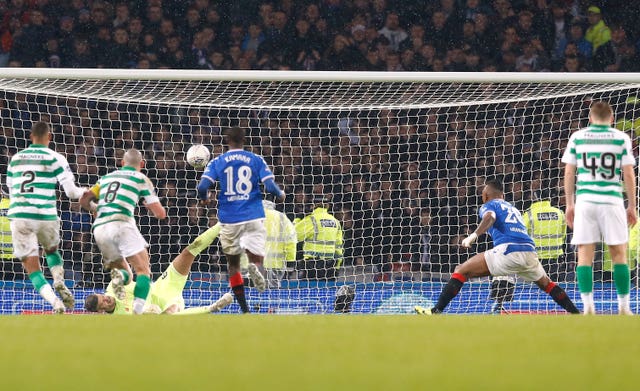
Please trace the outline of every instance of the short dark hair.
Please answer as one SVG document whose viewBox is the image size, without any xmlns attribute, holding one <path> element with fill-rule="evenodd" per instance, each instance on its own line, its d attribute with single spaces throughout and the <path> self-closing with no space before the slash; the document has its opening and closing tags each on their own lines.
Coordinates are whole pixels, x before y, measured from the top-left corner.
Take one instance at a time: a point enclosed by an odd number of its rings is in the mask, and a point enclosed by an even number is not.
<svg viewBox="0 0 640 391">
<path fill-rule="evenodd" d="M 84 306 L 85 310 L 89 311 L 90 312 L 97 312 L 98 310 L 98 304 L 99 300 L 97 295 L 95 294 L 89 294 L 85 299 Z"/>
<path fill-rule="evenodd" d="M 33 125 L 31 129 L 31 133 L 34 137 L 41 138 L 47 135 L 50 131 L 49 125 L 45 122 L 41 121 L 38 121 Z"/>
<path fill-rule="evenodd" d="M 501 193 L 503 193 L 503 185 L 501 181 L 499 179 L 495 178 L 490 178 L 485 181 L 485 185 L 490 187 L 495 190 Z"/>
<path fill-rule="evenodd" d="M 613 111 L 611 107 L 607 102 L 601 101 L 597 101 L 591 105 L 590 109 L 590 113 L 593 118 L 600 121 L 607 121 L 613 115 Z"/>
<path fill-rule="evenodd" d="M 243 128 L 237 126 L 233 126 L 235 127 L 232 127 L 226 131 L 226 137 L 227 143 L 242 144 L 244 143 L 245 137 L 245 132 Z"/>
</svg>

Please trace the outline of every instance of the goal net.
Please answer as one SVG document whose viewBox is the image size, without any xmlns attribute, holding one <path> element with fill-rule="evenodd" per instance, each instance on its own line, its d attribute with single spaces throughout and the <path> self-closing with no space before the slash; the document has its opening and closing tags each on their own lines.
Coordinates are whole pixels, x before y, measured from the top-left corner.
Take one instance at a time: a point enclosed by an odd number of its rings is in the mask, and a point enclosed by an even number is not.
<svg viewBox="0 0 640 391">
<path fill-rule="evenodd" d="M 238 125 L 248 130 L 247 148 L 263 156 L 288 196 L 286 203 L 275 206 L 292 220 L 310 213 L 314 194 L 321 194 L 330 200 L 330 212 L 341 222 L 344 233 L 344 256 L 336 269 L 304 260 L 301 242 L 296 261 L 268 270 L 270 288 L 261 293 L 250 287 L 247 294 L 252 311 L 275 313 L 332 313 L 339 287 L 350 286 L 355 294 L 350 311 L 361 313 L 409 313 L 414 305 L 432 305 L 456 265 L 492 245 L 486 235 L 470 251 L 460 247 L 461 240 L 477 226 L 483 183 L 490 176 L 504 181 L 506 199 L 524 212 L 539 195 L 564 210 L 560 158 L 571 132 L 587 125 L 589 103 L 600 99 L 608 101 L 615 110 L 617 127 L 630 133 L 636 149 L 640 123 L 640 75 L 587 74 L 510 74 L 222 72 L 3 69 L 0 73 L 0 108 L 2 124 L 1 169 L 3 185 L 9 157 L 28 145 L 29 127 L 38 120 L 53 124 L 53 148 L 67 157 L 80 185 L 91 186 L 102 175 L 117 167 L 123 149 L 135 147 L 144 152 L 147 173 L 168 211 L 168 220 L 156 221 L 141 208 L 137 213 L 140 230 L 150 245 L 152 271 L 156 279 L 187 244 L 215 222 L 216 208 L 198 206 L 195 189 L 201 173 L 186 165 L 185 152 L 192 144 L 205 144 L 215 157 L 224 151 L 221 134 L 225 128 Z M 81 310 L 84 296 L 104 289 L 109 279 L 91 235 L 91 217 L 60 192 L 61 242 L 67 281 L 77 298 L 76 310 Z M 209 304 L 229 289 L 226 263 L 217 240 L 195 260 L 184 294 L 187 306 Z M 0 269 L 0 313 L 14 313 L 50 311 L 25 276 L 20 263 L 5 254 Z M 454 313 L 486 313 L 491 311 L 490 282 L 487 278 L 469 281 L 447 310 Z M 553 312 L 562 310 L 533 284 L 516 279 L 514 297 L 503 305 L 511 312 Z M 543 262 L 548 272 L 578 301 L 574 250 L 568 243 L 570 230 L 561 256 Z M 611 312 L 617 307 L 608 257 L 600 251 L 595 265 L 595 294 L 598 311 Z M 638 310 L 636 266 L 638 235 L 630 246 L 632 273 L 632 308 Z M 224 311 L 238 312 L 236 303 Z"/>
</svg>

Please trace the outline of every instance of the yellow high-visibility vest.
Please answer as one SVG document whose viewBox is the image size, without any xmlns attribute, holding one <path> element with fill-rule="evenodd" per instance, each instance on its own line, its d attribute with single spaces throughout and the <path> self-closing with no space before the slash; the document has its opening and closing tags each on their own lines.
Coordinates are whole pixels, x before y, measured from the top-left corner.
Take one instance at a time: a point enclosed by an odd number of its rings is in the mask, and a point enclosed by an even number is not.
<svg viewBox="0 0 640 391">
<path fill-rule="evenodd" d="M 543 201 L 534 202 L 528 210 L 524 213 L 523 217 L 528 233 L 534 241 L 539 259 L 554 259 L 563 255 L 566 236 L 566 221 L 564 213 L 559 209 L 551 206 L 550 201 Z"/>
<path fill-rule="evenodd" d="M 10 199 L 4 196 L 0 202 L 0 258 L 10 260 L 8 259 L 13 259 L 13 255 L 12 236 L 10 226 L 10 221 L 7 216 L 8 210 L 10 203 Z"/>
<path fill-rule="evenodd" d="M 296 247 L 297 241 L 295 227 L 285 214 L 276 210 L 264 208 L 266 217 L 264 222 L 267 233 L 267 237 L 265 249 L 265 255 L 263 264 L 265 268 L 282 269 L 287 266 L 287 262 L 291 262 L 295 261 L 296 255 Z"/>
<path fill-rule="evenodd" d="M 303 249 L 304 259 L 336 259 L 336 268 L 341 266 L 343 254 L 343 233 L 340 222 L 336 218 L 330 214 L 326 208 L 319 207 L 314 209 L 312 213 L 306 216 L 295 224 L 295 227 L 298 241 L 304 241 Z"/>
</svg>

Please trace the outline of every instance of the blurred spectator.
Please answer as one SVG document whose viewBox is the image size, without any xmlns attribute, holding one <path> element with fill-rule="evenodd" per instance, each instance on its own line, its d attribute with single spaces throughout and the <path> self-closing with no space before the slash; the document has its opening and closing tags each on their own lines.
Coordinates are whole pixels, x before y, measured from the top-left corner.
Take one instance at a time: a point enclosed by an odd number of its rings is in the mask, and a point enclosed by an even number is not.
<svg viewBox="0 0 640 391">
<path fill-rule="evenodd" d="M 407 39 L 408 35 L 400 26 L 399 18 L 398 14 L 394 13 L 389 13 L 386 18 L 385 26 L 378 31 L 380 35 L 385 36 L 389 40 L 389 44 L 390 48 L 394 51 L 398 51 L 402 42 Z"/>
<path fill-rule="evenodd" d="M 566 56 L 564 62 L 563 66 L 560 71 L 563 72 L 584 72 L 585 70 L 582 64 L 580 59 L 576 56 Z"/>
<path fill-rule="evenodd" d="M 447 27 L 447 19 L 445 13 L 441 11 L 435 11 L 432 16 L 430 25 L 426 35 L 428 36 L 438 54 L 444 54 L 448 48 L 452 46 L 456 41 L 454 32 L 452 27 Z"/>
<path fill-rule="evenodd" d="M 536 43 L 532 41 L 527 42 L 523 43 L 523 53 L 516 58 L 516 62 L 515 67 L 516 71 L 525 72 L 535 72 L 543 70 L 547 68 L 546 60 L 539 54 L 538 49 Z"/>
<path fill-rule="evenodd" d="M 602 18 L 602 16 L 600 8 L 596 6 L 590 6 L 588 9 L 588 18 L 589 26 L 585 34 L 585 39 L 592 44 L 593 48 L 592 70 L 598 72 L 604 71 L 607 66 L 611 64 L 614 56 L 613 47 L 611 43 L 611 31 Z"/>
<path fill-rule="evenodd" d="M 569 44 L 574 44 L 578 52 L 573 55 L 582 57 L 583 61 L 586 61 L 590 59 L 592 54 L 592 44 L 585 39 L 582 25 L 578 22 L 572 22 L 570 27 L 568 36 L 562 39 L 558 42 L 556 50 L 553 54 L 553 60 L 557 62 L 561 61 L 566 55 L 566 49 Z"/>
<path fill-rule="evenodd" d="M 251 1 L 242 6 L 214 4 L 205 0 L 175 2 L 122 0 L 116 3 L 73 1 L 58 7 L 49 2 L 30 2 L 15 0 L 3 11 L 0 38 L 0 65 L 25 66 L 76 66 L 226 69 L 383 70 L 425 71 L 460 70 L 468 71 L 516 70 L 515 58 L 520 57 L 517 68 L 534 71 L 557 70 L 564 66 L 565 49 L 571 43 L 577 43 L 580 61 L 584 68 L 595 71 L 632 69 L 632 60 L 626 60 L 622 68 L 622 57 L 634 58 L 627 41 L 638 42 L 640 30 L 630 14 L 613 7 L 583 6 L 581 2 L 500 0 L 487 1 L 477 0 L 442 0 L 424 5 L 361 0 L 333 2 L 309 2 L 301 6 L 289 1 L 275 3 Z M 73 58 L 77 38 L 89 41 L 92 60 Z M 529 54 L 524 54 L 526 42 L 534 42 L 535 56 L 543 60 L 543 66 L 535 66 Z M 580 24 L 583 13 L 587 15 L 590 27 L 585 37 Z M 602 14 L 607 15 L 615 30 L 609 30 Z M 616 28 L 627 37 L 616 42 Z"/>
<path fill-rule="evenodd" d="M 19 61 L 22 66 L 35 66 L 37 62 L 46 60 L 46 55 L 45 44 L 49 37 L 53 36 L 53 29 L 44 23 L 44 14 L 38 9 L 30 11 L 29 21 L 28 25 L 21 30 L 19 34 L 14 35 L 11 58 L 16 61 Z"/>
<path fill-rule="evenodd" d="M 63 66 L 74 68 L 91 68 L 96 67 L 97 63 L 92 51 L 87 40 L 84 38 L 79 37 L 74 40 L 73 45 L 73 51 L 70 56 L 66 60 Z"/>
</svg>

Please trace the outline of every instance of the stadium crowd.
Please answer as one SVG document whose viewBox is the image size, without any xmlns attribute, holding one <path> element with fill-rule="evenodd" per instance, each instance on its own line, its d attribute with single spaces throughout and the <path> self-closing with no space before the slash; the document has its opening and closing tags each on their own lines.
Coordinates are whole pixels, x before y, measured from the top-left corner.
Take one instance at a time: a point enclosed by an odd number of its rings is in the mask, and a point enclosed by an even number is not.
<svg viewBox="0 0 640 391">
<path fill-rule="evenodd" d="M 155 273 L 159 273 L 186 244 L 215 221 L 215 204 L 208 210 L 197 205 L 194 193 L 199 174 L 185 165 L 184 154 L 190 144 L 201 143 L 211 146 L 213 157 L 223 152 L 221 129 L 234 124 L 249 129 L 251 150 L 264 156 L 289 196 L 284 211 L 293 220 L 309 211 L 312 194 L 330 195 L 333 213 L 343 224 L 345 235 L 345 266 L 366 272 L 376 280 L 428 278 L 449 271 L 468 255 L 458 245 L 475 221 L 480 202 L 478 190 L 486 177 L 496 175 L 508 183 L 507 194 L 520 210 L 526 209 L 535 190 L 559 188 L 560 155 L 572 129 L 583 127 L 588 100 L 560 112 L 507 104 L 466 110 L 388 110 L 352 113 L 315 113 L 295 119 L 286 112 L 237 111 L 107 103 L 80 99 L 33 96 L 6 92 L 0 101 L 2 123 L 0 172 L 6 172 L 7 158 L 27 144 L 30 123 L 39 119 L 53 124 L 55 149 L 67 156 L 81 185 L 88 186 L 118 164 L 116 153 L 133 146 L 145 152 L 148 176 L 155 182 L 168 212 L 168 220 L 160 223 L 142 215 L 139 224 L 150 244 Z M 419 2 L 378 0 L 281 2 L 145 1 L 106 2 L 77 0 L 69 1 L 0 1 L 3 26 L 0 65 L 66 67 L 436 71 L 637 71 L 638 27 L 610 1 L 603 7 L 577 1 L 476 0 Z M 90 284 L 103 282 L 101 260 L 92 247 L 89 215 L 82 213 L 76 203 L 62 204 L 64 259 L 72 262 L 76 281 Z M 194 267 L 194 271 L 217 273 L 224 269 L 218 248 L 212 248 Z M 5 278 L 19 272 L 19 266 L 3 263 Z M 563 205 L 557 192 L 552 199 L 553 205 Z M 601 30 L 609 24 L 610 38 Z"/>
<path fill-rule="evenodd" d="M 139 68 L 253 69 L 408 71 L 610 71 L 629 72 L 639 70 L 640 30 L 636 24 L 639 1 L 529 0 L 435 0 L 431 1 L 341 0 L 274 1 L 254 0 L 220 2 L 209 0 L 136 0 L 112 2 L 96 0 L 0 0 L 1 27 L 0 40 L 0 66 Z"/>
</svg>

